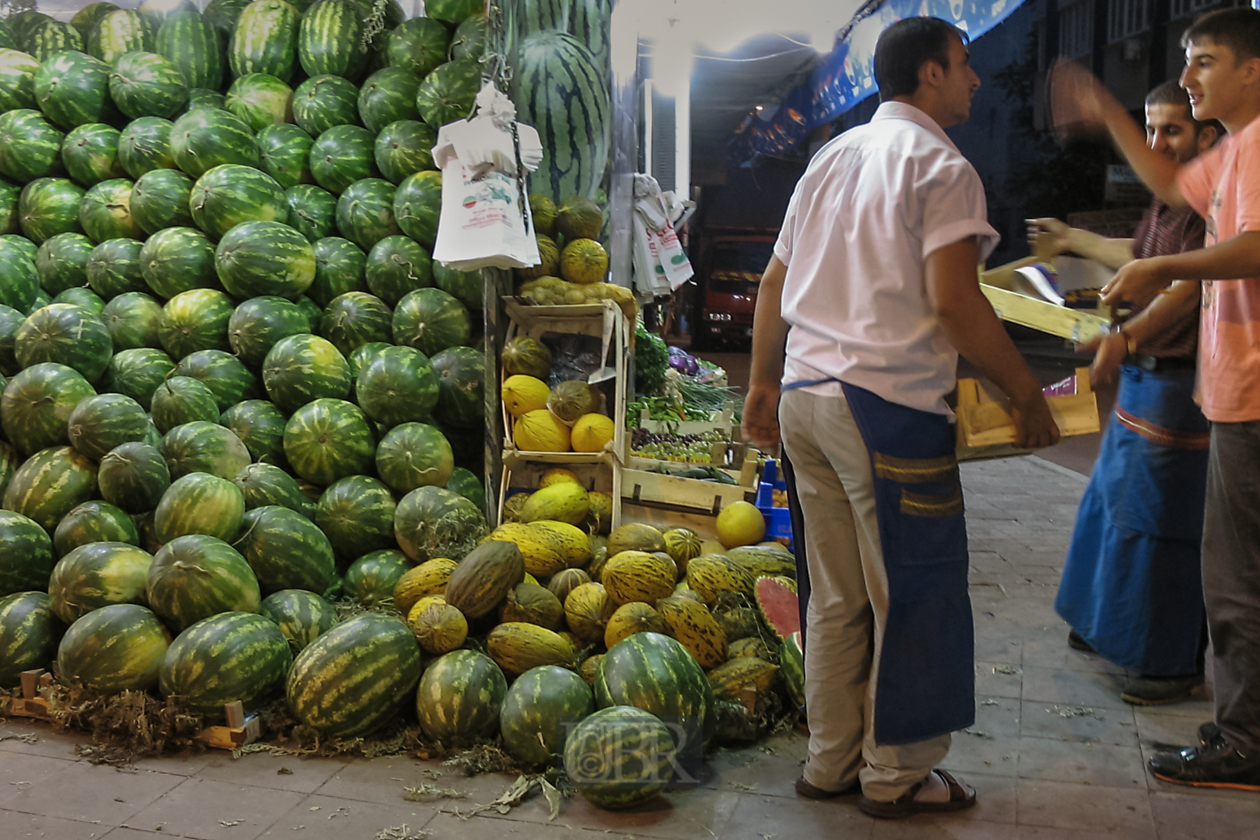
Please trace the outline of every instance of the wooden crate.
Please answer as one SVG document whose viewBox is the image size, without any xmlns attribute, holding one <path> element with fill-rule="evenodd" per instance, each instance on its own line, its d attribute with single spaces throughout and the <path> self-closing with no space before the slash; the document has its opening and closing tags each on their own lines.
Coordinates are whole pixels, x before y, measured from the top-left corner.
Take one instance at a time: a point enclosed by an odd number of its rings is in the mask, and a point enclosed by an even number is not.
<svg viewBox="0 0 1260 840">
<path fill-rule="evenodd" d="M 639 427 L 654 433 L 670 433 L 678 435 L 699 435 L 714 431 L 723 431 L 729 438 L 733 438 L 733 408 L 728 408 L 718 413 L 717 417 L 711 420 L 699 421 L 685 421 L 651 420 L 648 409 L 643 409 L 640 415 Z"/>
<path fill-rule="evenodd" d="M 1000 319 L 1079 343 L 1087 342 L 1111 329 L 1110 313 L 1074 309 L 1029 296 L 1016 291 L 1015 272 L 1019 269 L 1042 261 L 1033 256 L 980 273 L 981 289 Z"/>
<path fill-rule="evenodd" d="M 39 695 L 39 690 L 53 685 L 53 675 L 43 669 L 38 668 L 21 672 L 20 677 L 21 697 L 12 698 L 9 713 L 16 717 L 26 717 L 41 720 L 51 720 L 48 701 Z"/>
<path fill-rule="evenodd" d="M 717 468 L 739 483 L 729 484 L 665 474 L 662 470 L 678 471 L 688 468 L 687 464 L 656 461 L 632 457 L 622 474 L 621 485 L 623 502 L 685 513 L 698 513 L 714 516 L 725 506 L 736 501 L 750 501 L 757 489 L 757 471 L 758 463 L 755 451 L 747 449 L 745 459 L 739 470 Z"/>
<path fill-rule="evenodd" d="M 538 488 L 540 478 L 548 470 L 558 466 L 566 467 L 576 473 L 583 486 L 589 491 L 599 491 L 609 494 L 613 499 L 612 528 L 620 524 L 622 466 L 616 459 L 606 455 L 602 461 L 574 461 L 564 462 L 525 457 L 515 451 L 505 451 L 503 457 L 503 471 L 498 502 L 494 512 L 492 527 L 501 523 L 503 506 L 508 498 L 518 492 L 532 492 Z M 581 453 L 566 453 L 572 455 Z"/>
<path fill-rule="evenodd" d="M 1028 454 L 1037 450 L 1018 448 L 1014 445 L 1015 426 L 1008 409 L 1008 401 L 992 384 L 974 379 L 965 378 L 958 381 L 958 397 L 956 410 L 957 457 L 960 461 L 1012 456 Z M 1047 403 L 1063 437 L 1094 433 L 1101 429 L 1096 396 L 1091 389 L 1088 368 L 1079 368 L 1075 374 L 1076 386 L 1074 394 L 1047 397 Z"/>
<path fill-rule="evenodd" d="M 595 385 L 610 381 L 614 382 L 611 402 L 606 407 L 608 415 L 614 422 L 614 438 L 603 453 L 565 452 L 561 453 L 543 452 L 518 449 L 512 435 L 513 421 L 500 401 L 505 437 L 505 460 L 509 451 L 518 457 L 555 463 L 603 463 L 608 453 L 624 461 L 627 448 L 625 425 L 625 412 L 629 354 L 628 345 L 629 326 L 620 309 L 612 301 L 570 306 L 524 306 L 515 297 L 504 297 L 504 307 L 510 321 L 506 334 L 507 342 L 520 335 L 540 340 L 548 333 L 591 336 L 600 339 L 602 367 L 588 376 L 588 383 Z"/>
</svg>

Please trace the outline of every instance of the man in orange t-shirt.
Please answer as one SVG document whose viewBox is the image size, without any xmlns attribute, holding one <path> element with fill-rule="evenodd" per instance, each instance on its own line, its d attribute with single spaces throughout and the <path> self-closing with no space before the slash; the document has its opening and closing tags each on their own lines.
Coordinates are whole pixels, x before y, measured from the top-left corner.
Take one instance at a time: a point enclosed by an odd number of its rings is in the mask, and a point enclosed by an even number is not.
<svg viewBox="0 0 1260 840">
<path fill-rule="evenodd" d="M 1239 7 L 1210 13 L 1196 20 L 1183 37 L 1187 63 L 1181 77 L 1196 120 L 1218 119 L 1228 133 L 1224 141 L 1184 166 L 1146 149 L 1142 130 L 1089 73 L 1067 62 L 1057 66 L 1051 86 L 1056 123 L 1105 127 L 1143 181 L 1169 205 L 1193 208 L 1206 219 L 1204 249 L 1127 263 L 1103 291 L 1104 302 L 1146 304 L 1173 280 L 1203 280 L 1197 398 L 1212 425 L 1202 552 L 1203 583 L 1209 631 L 1213 646 L 1215 721 L 1199 728 L 1199 743 L 1178 752 L 1158 753 L 1149 762 L 1157 778 L 1188 785 L 1260 790 L 1260 504 L 1260 267 L 1260 63 L 1260 11 Z"/>
</svg>

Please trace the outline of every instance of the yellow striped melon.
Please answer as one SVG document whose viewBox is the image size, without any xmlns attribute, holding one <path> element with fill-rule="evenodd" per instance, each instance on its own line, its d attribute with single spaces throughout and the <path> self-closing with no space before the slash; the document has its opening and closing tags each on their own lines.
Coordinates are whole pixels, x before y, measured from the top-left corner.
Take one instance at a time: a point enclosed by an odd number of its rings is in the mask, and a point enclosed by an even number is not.
<svg viewBox="0 0 1260 840">
<path fill-rule="evenodd" d="M 668 633 L 680 642 L 706 670 L 719 665 L 727 659 L 728 643 L 725 634 L 715 618 L 703 604 L 679 595 L 674 595 L 657 601 L 657 611 L 669 629 Z"/>
<path fill-rule="evenodd" d="M 623 551 L 611 557 L 604 566 L 601 575 L 601 581 L 613 603 L 619 605 L 636 601 L 641 601 L 651 604 L 672 594 L 676 582 L 672 562 L 642 551 Z"/>
<path fill-rule="evenodd" d="M 604 642 L 606 648 L 611 648 L 620 641 L 638 632 L 650 632 L 669 634 L 669 629 L 662 617 L 651 605 L 641 602 L 631 602 L 618 607 L 609 620 L 605 629 Z"/>
<path fill-rule="evenodd" d="M 553 520 L 567 523 L 575 526 L 581 523 L 589 510 L 589 494 L 580 484 L 562 482 L 534 491 L 520 511 L 521 520 L 527 523 L 543 520 Z"/>
<path fill-rule="evenodd" d="M 523 622 L 505 622 L 495 627 L 486 638 L 486 652 L 506 674 L 519 675 L 532 668 L 544 665 L 557 665 L 563 667 L 573 667 L 575 651 L 568 641 L 556 633 L 543 627 Z"/>
<path fill-rule="evenodd" d="M 609 597 L 603 585 L 598 583 L 589 583 L 580 585 L 571 591 L 564 602 L 566 620 L 569 630 L 580 639 L 590 645 L 602 642 L 608 615 Z"/>
<path fill-rule="evenodd" d="M 443 593 L 451 575 L 457 565 L 456 561 L 446 558 L 434 558 L 410 569 L 399 578 L 394 587 L 393 596 L 395 605 L 402 615 L 408 615 L 413 605 L 422 597 L 434 594 Z"/>
</svg>

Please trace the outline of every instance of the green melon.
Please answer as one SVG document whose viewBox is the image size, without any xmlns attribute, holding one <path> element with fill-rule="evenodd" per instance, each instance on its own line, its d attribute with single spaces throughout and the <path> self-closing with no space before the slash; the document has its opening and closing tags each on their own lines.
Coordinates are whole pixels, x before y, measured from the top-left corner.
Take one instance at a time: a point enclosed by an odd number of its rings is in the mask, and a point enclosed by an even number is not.
<svg viewBox="0 0 1260 840">
<path fill-rule="evenodd" d="M 252 461 L 247 448 L 233 432 L 215 422 L 193 421 L 172 428 L 163 435 L 161 449 L 173 477 L 177 479 L 191 473 L 208 473 L 228 481 Z"/>
<path fill-rule="evenodd" d="M 658 716 L 632 706 L 616 705 L 596 712 L 583 720 L 569 733 L 564 749 L 564 766 L 566 772 L 584 798 L 598 807 L 609 810 L 625 810 L 643 805 L 663 791 L 672 778 L 677 751 L 673 734 Z"/>
<path fill-rule="evenodd" d="M 286 589 L 305 589 L 318 593 L 325 590 L 336 572 L 334 551 L 327 537 L 310 519 L 295 511 L 281 505 L 265 505 L 246 511 L 241 526 L 241 534 L 233 544 L 250 565 L 263 592 L 268 593 Z"/>
<path fill-rule="evenodd" d="M 298 38 L 301 15 L 298 9 L 283 0 L 257 0 L 240 11 L 228 49 L 228 59 L 232 74 L 237 78 L 252 73 L 267 73 L 286 82 L 291 79 L 296 65 Z"/>
<path fill-rule="evenodd" d="M 370 178 L 357 181 L 346 188 L 338 198 L 336 215 L 337 227 L 342 235 L 367 251 L 384 238 L 402 233 L 394 217 L 395 186 L 389 182 L 379 178 Z"/>
<path fill-rule="evenodd" d="M 526 764 L 543 764 L 553 760 L 555 756 L 563 753 L 567 734 L 573 722 L 582 720 L 595 710 L 591 688 L 574 672 L 555 665 L 544 665 L 527 670 L 516 679 L 508 690 L 500 712 L 500 730 L 508 750 Z"/>
<path fill-rule="evenodd" d="M 293 117 L 293 104 L 294 90 L 284 81 L 267 73 L 250 73 L 236 79 L 227 92 L 224 104 L 225 109 L 244 121 L 255 132 L 259 132 L 269 126 L 291 122 Z"/>
<path fill-rule="evenodd" d="M 69 625 L 93 610 L 112 604 L 136 604 L 147 607 L 146 596 L 147 577 L 153 556 L 131 543 L 102 541 L 77 546 L 65 553 L 54 569 L 48 587 L 53 611 L 62 622 Z"/>
<path fill-rule="evenodd" d="M 325 190 L 312 184 L 301 184 L 287 190 L 286 195 L 289 207 L 288 224 L 297 230 L 311 242 L 316 243 L 334 233 L 336 228 L 336 217 L 337 199 Z"/>
<path fill-rule="evenodd" d="M 39 178 L 30 182 L 23 188 L 19 201 L 19 216 L 23 234 L 35 244 L 39 244 L 51 237 L 63 233 L 82 231 L 79 214 L 82 201 L 86 191 L 67 179 L 55 178 Z"/>
<path fill-rule="evenodd" d="M 383 351 L 393 346 L 390 342 L 370 342 L 357 348 L 346 358 L 350 368 L 351 374 L 357 384 L 359 374 L 368 363 Z"/>
<path fill-rule="evenodd" d="M 295 654 L 303 650 L 320 636 L 334 628 L 339 621 L 335 608 L 318 594 L 304 590 L 291 589 L 275 592 L 263 599 L 260 608 L 260 614 L 276 623 Z"/>
<path fill-rule="evenodd" d="M 392 493 L 382 482 L 365 475 L 350 475 L 332 483 L 323 493 L 315 507 L 314 522 L 325 533 L 338 556 L 348 560 L 366 553 L 395 547 L 394 522 L 396 503 Z"/>
<path fill-rule="evenodd" d="M 432 364 L 437 377 L 439 396 L 434 416 L 443 427 L 456 428 L 476 428 L 484 421 L 485 413 L 484 391 L 485 371 L 485 354 L 480 348 L 454 347 L 441 351 L 432 358 Z"/>
<path fill-rule="evenodd" d="M 346 357 L 359 346 L 371 342 L 389 341 L 391 337 L 392 311 L 384 302 L 372 295 L 362 292 L 349 292 L 334 299 L 324 311 L 319 330 L 321 336 L 330 340 Z"/>
<path fill-rule="evenodd" d="M 466 307 L 452 296 L 437 288 L 423 288 L 408 293 L 398 302 L 393 315 L 393 335 L 395 343 L 412 347 L 431 357 L 448 348 L 466 345 L 471 337 L 471 317 Z"/>
<path fill-rule="evenodd" d="M 214 394 L 206 384 L 190 377 L 172 375 L 164 380 L 155 390 L 151 404 L 152 423 L 162 435 L 181 425 L 197 421 L 218 422 L 220 412 Z"/>
<path fill-rule="evenodd" d="M 253 463 L 244 468 L 234 477 L 233 482 L 241 490 L 247 510 L 273 505 L 284 507 L 297 513 L 312 521 L 316 514 L 316 505 L 303 493 L 299 484 L 289 473 L 277 466 L 267 463 Z"/>
<path fill-rule="evenodd" d="M 230 350 L 227 326 L 234 308 L 231 299 L 220 290 L 205 288 L 195 288 L 176 294 L 166 302 L 159 328 L 159 333 L 163 346 L 171 357 L 178 359 L 198 350 L 209 349 Z"/>
<path fill-rule="evenodd" d="M 380 550 L 363 555 L 351 563 L 344 576 L 344 591 L 353 602 L 363 607 L 370 608 L 392 602 L 394 588 L 399 578 L 412 567 L 404 554 L 396 550 Z"/>
<path fill-rule="evenodd" d="M 341 478 L 365 472 L 370 467 L 375 451 L 375 442 L 367 420 L 354 404 L 339 399 L 317 399 L 296 410 L 286 425 L 284 436 L 284 451 L 297 476 L 316 484 L 326 486 Z"/>
<path fill-rule="evenodd" d="M 406 347 L 389 347 L 378 354 L 359 371 L 355 387 L 356 398 L 364 413 L 388 428 L 404 423 L 427 420 L 438 399 L 438 386 L 435 372 L 428 358 L 415 349 Z"/>
<path fill-rule="evenodd" d="M 412 491 L 401 499 L 395 513 L 395 535 L 399 545 L 408 556 L 418 563 L 437 557 L 465 557 L 488 532 L 484 513 L 468 500 L 452 491 L 434 486 L 424 486 Z"/>
<path fill-rule="evenodd" d="M 352 384 L 348 366 L 342 353 L 328 340 L 309 334 L 297 334 L 279 340 L 266 355 L 262 368 L 263 383 L 269 397 L 281 410 L 292 412 L 314 400 L 324 398 L 342 399 L 349 395 Z"/>
<path fill-rule="evenodd" d="M 39 111 L 28 109 L 16 109 L 0 114 L 0 174 L 18 183 L 25 183 L 34 179 L 54 175 L 61 169 L 60 149 L 64 140 L 64 134 L 50 123 Z"/>
<path fill-rule="evenodd" d="M 367 20 L 354 3 L 340 0 L 317 0 L 304 12 L 300 28 L 297 49 L 300 64 L 307 74 L 313 77 L 329 74 L 353 81 L 360 78 L 370 59 L 370 53 L 366 48 Z"/>
<path fill-rule="evenodd" d="M 245 400 L 225 410 L 220 417 L 220 423 L 234 432 L 245 444 L 255 460 L 287 468 L 287 461 L 283 449 L 283 431 L 288 419 L 271 402 L 264 400 Z"/>
<path fill-rule="evenodd" d="M 486 501 L 484 489 L 481 479 L 472 472 L 464 467 L 456 466 L 453 470 L 451 476 L 446 485 L 446 489 L 451 490 L 471 501 L 481 510 L 486 510 Z"/>
<path fill-rule="evenodd" d="M 403 423 L 387 432 L 378 445 L 375 457 L 377 472 L 385 483 L 398 493 L 405 494 L 424 486 L 445 487 L 454 466 L 453 453 L 449 442 L 437 427 L 423 423 Z"/>
<path fill-rule="evenodd" d="M 166 353 L 159 349 L 145 347 L 123 350 L 113 356 L 101 383 L 103 390 L 121 393 L 131 397 L 142 405 L 151 405 L 155 390 L 173 370 L 175 364 Z"/>
<path fill-rule="evenodd" d="M 167 16 L 156 33 L 154 41 L 154 51 L 170 60 L 178 69 L 189 88 L 219 89 L 222 85 L 224 66 L 222 40 L 211 23 L 194 10 L 175 12 Z"/>
<path fill-rule="evenodd" d="M 7 46 L 0 45 L 0 111 L 27 110 L 34 109 L 37 104 L 34 97 L 33 84 L 34 73 L 38 69 L 39 61 L 35 57 Z"/>
<path fill-rule="evenodd" d="M 71 510 L 94 496 L 96 491 L 96 464 L 69 447 L 50 447 L 33 454 L 16 470 L 5 492 L 2 507 L 27 517 L 51 532 L 55 529 L 57 523 Z"/>
<path fill-rule="evenodd" d="M 372 74 L 365 82 L 357 97 L 357 112 L 364 125 L 375 134 L 379 134 L 386 126 L 401 120 L 419 120 L 419 115 L 415 103 L 422 76 L 408 68 L 395 66 L 381 69 Z M 424 18 L 416 18 L 408 23 L 435 23 Z M 394 32 L 391 36 L 391 43 L 398 35 Z"/>
<path fill-rule="evenodd" d="M 292 298 L 301 294 L 312 284 L 315 274 L 315 259 L 313 247 L 305 237 L 285 224 L 272 221 L 247 221 L 233 227 L 221 240 L 215 254 L 215 267 L 220 280 L 228 292 L 242 298 L 264 295 L 275 295 Z M 285 219 L 288 212 L 287 201 L 281 191 L 280 200 Z"/>
<path fill-rule="evenodd" d="M 271 348 L 280 340 L 289 336 L 307 333 L 307 321 L 298 306 L 290 300 L 275 296 L 259 296 L 245 301 L 236 307 L 229 321 L 229 339 L 233 352 L 246 364 L 256 367 L 261 366 Z"/>
<path fill-rule="evenodd" d="M 594 682 L 596 701 L 601 708 L 626 705 L 635 707 L 676 723 L 682 736 L 678 746 L 681 754 L 698 756 L 703 742 L 703 724 L 713 705 L 712 691 L 701 667 L 683 645 L 674 639 L 654 632 L 639 632 L 617 643 L 601 659 Z"/>
<path fill-rule="evenodd" d="M 333 194 L 339 195 L 354 182 L 367 178 L 375 178 L 379 174 L 375 164 L 375 136 L 363 127 L 352 125 L 339 125 L 322 132 L 311 147 L 309 158 L 310 169 L 316 183 Z"/>
<path fill-rule="evenodd" d="M 488 38 L 488 24 L 487 17 L 484 12 L 476 13 L 459 23 L 452 37 L 450 51 L 450 58 L 455 59 L 469 59 L 480 62 L 485 52 Z"/>
<path fill-rule="evenodd" d="M 48 532 L 32 519 L 10 510 L 0 510 L 0 546 L 5 562 L 0 565 L 0 597 L 30 590 L 46 591 L 55 563 L 52 540 Z"/>
<path fill-rule="evenodd" d="M 199 109 L 187 113 L 177 119 L 171 129 L 170 141 L 172 157 L 177 166 L 191 177 L 198 178 L 213 167 L 223 164 L 238 164 L 257 168 L 261 164 L 258 145 L 253 133 L 246 123 L 226 110 Z"/>
<path fill-rule="evenodd" d="M 200 381 L 208 387 L 213 394 L 220 412 L 244 400 L 257 397 L 259 389 L 256 377 L 236 355 L 219 350 L 198 350 L 184 357 L 177 365 L 175 375 L 191 377 Z"/>
<path fill-rule="evenodd" d="M 121 238 L 141 239 L 145 234 L 132 215 L 130 206 L 133 182 L 127 179 L 111 179 L 94 185 L 87 190 L 80 203 L 79 220 L 85 234 L 97 243 L 110 239 Z"/>
<path fill-rule="evenodd" d="M 93 291 L 103 300 L 110 300 L 125 293 L 142 293 L 150 290 L 143 277 L 141 263 L 142 243 L 134 239 L 118 238 L 103 241 L 93 249 L 86 266 L 87 280 Z M 111 339 L 114 332 L 110 331 Z"/>
<path fill-rule="evenodd" d="M 441 195 L 442 177 L 440 172 L 427 170 L 413 173 L 400 183 L 395 194 L 394 216 L 401 230 L 412 238 L 430 247 L 435 243 L 441 206 Z"/>
<path fill-rule="evenodd" d="M 61 233 L 46 239 L 39 247 L 35 262 L 40 284 L 45 292 L 54 296 L 67 289 L 86 285 L 88 260 L 94 245 L 87 237 L 77 233 Z"/>
<path fill-rule="evenodd" d="M 156 231 L 144 244 L 140 258 L 142 275 L 153 293 L 164 299 L 172 299 L 179 295 L 197 289 L 221 289 L 214 265 L 215 245 L 204 233 L 191 227 L 170 227 Z M 204 301 L 215 310 L 219 307 L 209 302 L 215 297 L 202 295 L 193 299 Z"/>
<path fill-rule="evenodd" d="M 493 738 L 498 727 L 501 708 L 507 693 L 506 680 L 498 665 L 486 655 L 472 650 L 456 650 L 441 656 L 427 668 L 421 678 L 416 700 L 416 710 L 424 736 L 445 746 L 469 746 L 479 740 Z"/>
<path fill-rule="evenodd" d="M 255 709 L 281 692 L 292 660 L 289 642 L 274 621 L 252 612 L 229 611 L 206 617 L 183 630 L 168 647 L 159 676 L 159 690 L 165 696 L 181 696 L 191 711 L 204 714 L 213 719 L 222 716 L 224 704 L 241 701 L 247 709 Z"/>
<path fill-rule="evenodd" d="M 205 473 L 191 473 L 174 481 L 164 493 L 155 511 L 154 525 L 159 542 L 166 543 L 178 537 L 195 534 L 200 534 L 230 541 L 236 537 L 245 511 L 243 495 L 233 482 Z"/>
<path fill-rule="evenodd" d="M 123 177 L 126 173 L 118 159 L 120 132 L 110 126 L 98 122 L 77 126 L 67 134 L 61 150 L 62 161 L 70 177 L 85 187 L 89 187 L 101 181 Z"/>
<path fill-rule="evenodd" d="M 259 147 L 262 169 L 286 190 L 313 180 L 309 167 L 309 153 L 314 141 L 311 135 L 298 126 L 285 123 L 265 127 L 258 133 L 257 142 Z"/>
<path fill-rule="evenodd" d="M 480 271 L 472 271 L 466 272 L 451 268 L 441 263 L 434 262 L 433 267 L 433 285 L 452 295 L 474 313 L 484 308 L 484 281 Z"/>
<path fill-rule="evenodd" d="M 399 184 L 411 175 L 420 171 L 437 169 L 432 154 L 432 149 L 436 143 L 436 130 L 424 123 L 414 119 L 401 119 L 383 127 L 377 136 L 374 148 L 374 157 L 378 168 L 384 177 L 394 183 Z"/>
<path fill-rule="evenodd" d="M 327 237 L 314 242 L 316 260 L 316 277 L 306 293 L 320 309 L 342 294 L 353 291 L 368 291 L 364 274 L 366 256 L 358 246 L 346 239 L 338 237 Z"/>
<path fill-rule="evenodd" d="M 69 129 L 85 124 L 110 122 L 114 115 L 114 107 L 109 95 L 110 64 L 77 50 L 66 50 L 47 57 L 34 74 L 33 89 L 41 111 L 62 128 Z"/>
<path fill-rule="evenodd" d="M 127 442 L 115 448 L 101 458 L 98 475 L 99 486 L 102 497 L 107 501 L 133 514 L 149 511 L 155 508 L 170 485 L 169 469 L 159 449 L 143 442 Z"/>
<path fill-rule="evenodd" d="M 150 607 L 174 632 L 179 632 L 201 620 L 228 611 L 257 613 L 261 600 L 258 582 L 249 566 L 241 555 L 227 543 L 212 536 L 193 534 L 170 539 L 154 556 L 147 578 L 147 597 Z"/>
<path fill-rule="evenodd" d="M 194 181 L 175 169 L 157 169 L 143 174 L 133 186 L 130 204 L 133 218 L 143 231 L 151 235 L 163 229 L 178 227 L 190 227 L 194 222 L 189 207 Z"/>
<path fill-rule="evenodd" d="M 173 123 L 166 119 L 155 117 L 144 117 L 133 121 L 124 128 L 119 139 L 118 159 L 127 174 L 136 179 L 153 170 L 176 168 L 171 142 Z"/>
<path fill-rule="evenodd" d="M 157 685 L 159 671 L 171 639 L 169 631 L 151 610 L 135 604 L 113 604 L 91 611 L 74 623 L 61 639 L 56 660 L 58 676 L 67 684 L 79 684 L 101 694 L 113 694 L 125 691 L 147 691 Z"/>
<path fill-rule="evenodd" d="M 222 238 L 236 225 L 250 221 L 285 221 L 288 216 L 288 207 L 283 187 L 271 177 L 255 168 L 234 164 L 225 164 L 209 170 L 196 181 L 190 194 L 189 206 L 193 220 L 200 229 L 215 238 Z"/>
<path fill-rule="evenodd" d="M 449 123 L 468 118 L 473 110 L 476 96 L 481 87 L 482 77 L 480 63 L 467 59 L 449 61 L 438 67 L 424 78 L 417 92 L 416 105 L 422 119 L 433 128 L 437 129 Z"/>
<path fill-rule="evenodd" d="M 19 686 L 22 672 L 28 670 L 47 670 L 51 668 L 64 627 L 51 608 L 51 601 L 47 593 L 35 591 L 22 591 L 0 597 L 0 689 L 11 689 Z"/>
<path fill-rule="evenodd" d="M 144 408 L 132 398 L 122 394 L 106 393 L 85 398 L 79 402 L 69 417 L 67 430 L 69 443 L 77 450 L 90 458 L 98 460 L 111 450 L 124 443 L 143 440 L 148 430 L 149 420 Z"/>
<path fill-rule="evenodd" d="M 158 330 L 162 309 L 162 305 L 148 295 L 140 292 L 126 292 L 115 297 L 106 304 L 100 317 L 109 331 L 114 348 L 118 352 L 139 348 L 157 348 L 161 346 Z M 110 369 L 108 368 L 102 384 L 110 378 Z M 111 360 L 111 368 L 117 358 L 116 354 Z"/>
<path fill-rule="evenodd" d="M 20 313 L 26 312 L 35 302 L 41 291 L 37 272 L 33 259 L 28 257 L 17 243 L 8 241 L 0 240 L 0 273 L 5 277 L 6 283 L 0 285 L 0 303 Z"/>
<path fill-rule="evenodd" d="M 109 65 L 113 64 L 126 53 L 139 50 L 150 50 L 152 45 L 152 32 L 149 24 L 138 11 L 130 9 L 118 9 L 101 16 L 89 31 L 87 39 L 87 48 L 89 53 Z"/>
<path fill-rule="evenodd" d="M 293 117 L 296 124 L 314 138 L 338 125 L 353 125 L 359 122 L 358 102 L 359 90 L 354 84 L 344 78 L 334 75 L 316 75 L 303 82 L 295 92 L 293 103 Z"/>
<path fill-rule="evenodd" d="M 429 251 L 408 236 L 394 235 L 379 240 L 372 248 L 365 263 L 364 274 L 368 288 L 378 297 L 391 306 L 396 306 L 409 292 L 432 286 L 433 265 Z"/>
<path fill-rule="evenodd" d="M 0 400 L 0 423 L 9 442 L 28 455 L 55 445 L 69 442 L 68 422 L 74 410 L 81 401 L 96 394 L 95 390 L 80 373 L 64 365 L 55 363 L 43 363 L 26 368 L 13 377 L 8 383 Z"/>
<path fill-rule="evenodd" d="M 187 101 L 188 90 L 183 74 L 175 63 L 158 53 L 134 51 L 120 56 L 109 77 L 109 92 L 119 110 L 132 119 L 148 116 L 167 118 L 178 112 Z"/>
</svg>

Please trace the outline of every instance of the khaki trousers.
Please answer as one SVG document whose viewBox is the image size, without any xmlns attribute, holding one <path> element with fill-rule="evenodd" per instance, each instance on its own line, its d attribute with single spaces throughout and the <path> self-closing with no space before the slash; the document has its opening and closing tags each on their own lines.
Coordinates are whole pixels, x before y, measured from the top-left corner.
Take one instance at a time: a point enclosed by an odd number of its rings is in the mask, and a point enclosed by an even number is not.
<svg viewBox="0 0 1260 840">
<path fill-rule="evenodd" d="M 948 734 L 908 745 L 876 745 L 873 734 L 873 715 L 883 629 L 888 605 L 888 586 L 876 516 L 869 454 L 845 398 L 793 390 L 783 393 L 778 410 L 783 443 L 793 465 L 799 502 L 806 526 L 804 544 L 811 589 L 807 612 L 805 687 L 810 733 L 809 753 L 803 776 L 809 783 L 825 790 L 841 790 L 860 777 L 863 793 L 871 799 L 891 802 L 921 780 L 946 756 L 952 739 Z"/>
</svg>

